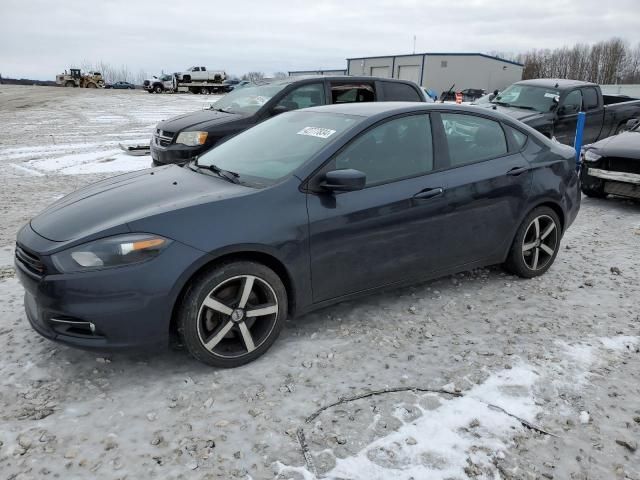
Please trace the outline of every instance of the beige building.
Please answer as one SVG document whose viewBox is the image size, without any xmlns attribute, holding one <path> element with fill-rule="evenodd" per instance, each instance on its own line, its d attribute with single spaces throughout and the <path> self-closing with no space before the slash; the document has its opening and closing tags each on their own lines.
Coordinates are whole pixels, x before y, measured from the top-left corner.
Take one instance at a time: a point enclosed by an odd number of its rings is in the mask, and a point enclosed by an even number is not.
<svg viewBox="0 0 640 480">
<path fill-rule="evenodd" d="M 426 88 L 435 90 L 438 94 L 448 90 L 454 83 L 456 91 L 467 89 L 483 89 L 488 92 L 498 89 L 500 90 L 522 78 L 523 65 L 518 63 L 479 53 L 422 53 L 406 55 L 352 58 L 347 59 L 347 74 L 354 76 L 374 76 L 410 80 Z"/>
</svg>

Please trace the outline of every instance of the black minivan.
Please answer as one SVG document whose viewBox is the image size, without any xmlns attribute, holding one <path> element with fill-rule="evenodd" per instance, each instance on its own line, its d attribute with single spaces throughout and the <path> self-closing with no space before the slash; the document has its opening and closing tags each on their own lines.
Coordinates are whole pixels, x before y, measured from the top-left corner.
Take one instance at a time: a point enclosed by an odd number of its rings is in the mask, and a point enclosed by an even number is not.
<svg viewBox="0 0 640 480">
<path fill-rule="evenodd" d="M 288 78 L 258 85 L 254 85 L 235 90 L 221 98 L 208 109 L 175 117 L 161 122 L 157 125 L 150 143 L 153 165 L 173 164 L 185 164 L 219 143 L 267 119 L 283 112 L 322 105 L 360 102 L 397 101 L 425 102 L 424 92 L 414 83 L 407 81 L 373 77 L 327 76 L 307 76 Z"/>
</svg>

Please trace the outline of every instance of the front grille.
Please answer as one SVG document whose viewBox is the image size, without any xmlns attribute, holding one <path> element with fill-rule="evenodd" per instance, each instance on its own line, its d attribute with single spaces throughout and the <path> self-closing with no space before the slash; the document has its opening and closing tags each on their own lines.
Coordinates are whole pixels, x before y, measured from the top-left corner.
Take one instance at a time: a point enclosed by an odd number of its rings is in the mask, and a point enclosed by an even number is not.
<svg viewBox="0 0 640 480">
<path fill-rule="evenodd" d="M 627 158 L 613 157 L 608 158 L 608 164 L 609 166 L 607 170 L 629 173 L 640 174 L 640 160 L 636 160 Z"/>
<path fill-rule="evenodd" d="M 45 265 L 36 254 L 31 253 L 27 251 L 18 245 L 16 245 L 15 253 L 15 257 L 17 262 L 22 265 L 28 270 L 38 275 L 41 275 L 45 273 Z"/>
<path fill-rule="evenodd" d="M 174 132 L 165 131 L 158 129 L 156 129 L 156 137 L 155 135 L 156 144 L 162 146 L 166 146 L 170 145 L 172 141 L 174 136 Z"/>
<path fill-rule="evenodd" d="M 150 85 L 150 81 L 149 80 L 145 80 L 143 83 L 144 86 L 148 86 Z"/>
</svg>

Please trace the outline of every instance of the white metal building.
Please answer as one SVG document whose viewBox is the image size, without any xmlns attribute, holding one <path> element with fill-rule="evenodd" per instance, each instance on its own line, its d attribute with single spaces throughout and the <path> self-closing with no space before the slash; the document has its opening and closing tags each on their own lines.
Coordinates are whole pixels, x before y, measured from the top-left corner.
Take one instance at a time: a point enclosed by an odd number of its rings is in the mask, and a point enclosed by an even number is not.
<svg viewBox="0 0 640 480">
<path fill-rule="evenodd" d="M 518 63 L 479 53 L 421 53 L 419 54 L 354 58 L 347 58 L 348 74 L 354 76 L 374 76 L 410 80 L 426 88 L 435 90 L 438 94 L 448 90 L 454 83 L 456 91 L 472 88 L 477 89 L 483 89 L 488 92 L 498 89 L 502 89 L 522 78 L 523 65 Z"/>
</svg>

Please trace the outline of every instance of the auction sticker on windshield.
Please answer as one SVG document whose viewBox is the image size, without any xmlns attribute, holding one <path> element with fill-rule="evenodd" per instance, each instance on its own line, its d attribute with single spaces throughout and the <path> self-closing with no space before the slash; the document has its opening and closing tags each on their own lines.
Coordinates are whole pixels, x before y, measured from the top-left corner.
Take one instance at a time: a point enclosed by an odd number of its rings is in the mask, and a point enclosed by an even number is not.
<svg viewBox="0 0 640 480">
<path fill-rule="evenodd" d="M 299 135 L 303 135 L 316 137 L 324 139 L 328 138 L 336 132 L 336 130 L 326 128 L 316 127 L 306 127 L 296 133 Z"/>
</svg>

